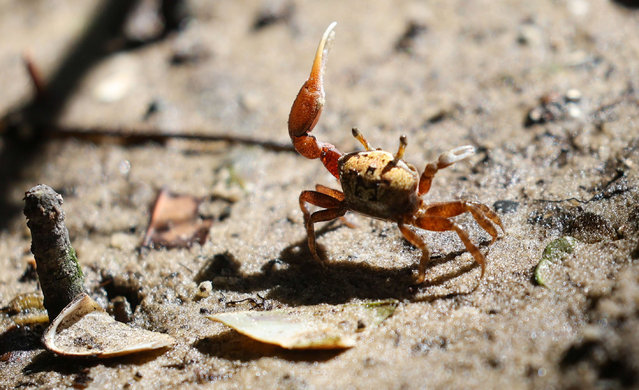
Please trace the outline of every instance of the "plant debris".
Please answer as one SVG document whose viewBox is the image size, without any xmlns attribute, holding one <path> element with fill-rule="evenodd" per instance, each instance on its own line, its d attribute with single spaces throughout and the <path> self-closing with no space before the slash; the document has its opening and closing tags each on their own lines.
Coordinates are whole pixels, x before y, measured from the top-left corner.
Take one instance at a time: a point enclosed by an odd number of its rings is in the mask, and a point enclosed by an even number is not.
<svg viewBox="0 0 639 390">
<path fill-rule="evenodd" d="M 359 304 L 350 304 L 335 306 L 322 305 L 311 307 L 265 311 L 242 311 L 216 314 L 207 316 L 211 320 L 222 323 L 251 338 L 265 343 L 277 345 L 287 349 L 341 349 L 353 347 L 356 341 L 355 336 L 357 332 L 376 327 L 385 319 L 392 315 L 398 304 L 398 300 L 393 299 Z"/>
<path fill-rule="evenodd" d="M 266 310 L 271 310 L 272 308 L 271 304 L 263 297 L 259 293 L 256 294 L 256 298 L 250 297 L 238 300 L 225 302 L 225 307 L 234 307 L 238 305 L 243 303 L 247 303 L 251 305 L 250 310 L 258 309 L 263 311 Z"/>
<path fill-rule="evenodd" d="M 524 127 L 530 127 L 536 124 L 542 124 L 555 121 L 579 118 L 583 116 L 582 110 L 579 105 L 581 98 L 581 92 L 575 89 L 570 89 L 565 94 L 551 93 L 542 96 L 539 100 L 539 105 L 529 110 L 524 121 Z"/>
<path fill-rule="evenodd" d="M 569 254 L 573 252 L 576 241 L 575 239 L 569 236 L 565 236 L 552 241 L 545 248 L 541 260 L 536 266 L 534 275 L 536 283 L 547 288 L 546 276 L 552 264 L 561 261 Z"/>
<path fill-rule="evenodd" d="M 7 306 L 0 309 L 0 312 L 4 312 L 8 314 L 11 320 L 18 326 L 24 326 L 45 324 L 49 322 L 49 317 L 45 308 L 43 296 L 40 292 L 33 292 L 31 293 L 19 294 L 12 299 Z"/>
<path fill-rule="evenodd" d="M 405 30 L 401 36 L 397 41 L 395 45 L 395 51 L 400 52 L 411 53 L 415 44 L 415 40 L 421 35 L 427 31 L 428 29 L 426 25 L 416 21 L 410 21 L 406 27 Z"/>
<path fill-rule="evenodd" d="M 173 194 L 163 188 L 159 192 L 152 209 L 149 225 L 142 243 L 142 247 L 163 247 L 168 248 L 189 247 L 196 242 L 202 245 L 206 240 L 210 228 L 213 222 L 211 218 L 200 218 L 198 214 L 198 208 L 202 200 L 190 195 Z"/>
<path fill-rule="evenodd" d="M 174 339 L 169 335 L 131 327 L 112 318 L 92 299 L 84 292 L 67 306 L 46 330 L 43 336 L 43 342 L 48 350 L 62 356 L 107 358 L 154 350 L 169 347 L 174 344 Z"/>
<path fill-rule="evenodd" d="M 289 21 L 293 15 L 295 10 L 295 4 L 292 2 L 287 0 L 285 1 L 269 1 L 265 2 L 257 14 L 253 23 L 252 30 L 257 31 L 264 28 L 281 22 L 285 23 Z"/>
</svg>

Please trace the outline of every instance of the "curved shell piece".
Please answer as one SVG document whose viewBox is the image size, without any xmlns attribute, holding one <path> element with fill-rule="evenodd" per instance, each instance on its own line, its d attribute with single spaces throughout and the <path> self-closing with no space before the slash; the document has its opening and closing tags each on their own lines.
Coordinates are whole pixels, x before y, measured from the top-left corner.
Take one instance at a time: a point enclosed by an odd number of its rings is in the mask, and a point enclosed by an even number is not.
<svg viewBox="0 0 639 390">
<path fill-rule="evenodd" d="M 357 335 L 364 329 L 373 329 L 393 313 L 398 304 L 397 300 L 383 300 L 358 304 L 350 304 L 333 306 L 325 305 L 309 306 L 302 308 L 279 309 L 261 312 L 255 311 L 242 311 L 222 313 L 207 316 L 210 320 L 222 323 L 234 329 L 238 332 L 260 342 L 277 345 L 287 349 L 345 349 L 355 346 Z"/>
<path fill-rule="evenodd" d="M 207 316 L 210 320 L 222 323 L 251 338 L 265 343 L 278 345 L 287 349 L 335 349 L 350 348 L 355 345 L 355 339 L 350 335 L 344 335 L 334 329 L 309 322 L 293 319 L 291 314 L 283 311 L 270 311 L 264 312 L 243 311 L 239 312 L 223 313 Z"/>
<path fill-rule="evenodd" d="M 106 358 L 153 350 L 168 347 L 174 344 L 174 339 L 169 335 L 131 327 L 112 318 L 93 300 L 84 293 L 79 295 L 57 316 L 46 330 L 42 340 L 47 349 L 59 355 L 79 357 L 95 357 Z"/>
</svg>

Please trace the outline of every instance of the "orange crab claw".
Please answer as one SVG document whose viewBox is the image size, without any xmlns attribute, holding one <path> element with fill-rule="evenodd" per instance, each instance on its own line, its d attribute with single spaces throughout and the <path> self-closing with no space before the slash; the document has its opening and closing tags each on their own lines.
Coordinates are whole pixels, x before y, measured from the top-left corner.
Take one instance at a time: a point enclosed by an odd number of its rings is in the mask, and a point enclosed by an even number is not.
<svg viewBox="0 0 639 390">
<path fill-rule="evenodd" d="M 301 88 L 292 106 L 288 122 L 288 130 L 295 149 L 303 156 L 310 159 L 320 158 L 323 164 L 332 175 L 339 179 L 337 161 L 342 154 L 331 144 L 319 141 L 313 136 L 309 134 L 317 123 L 320 117 L 325 100 L 323 85 L 323 77 L 326 65 L 326 58 L 334 36 L 334 28 L 337 23 L 333 22 L 328 27 L 324 33 L 317 49 L 309 78 Z"/>
</svg>

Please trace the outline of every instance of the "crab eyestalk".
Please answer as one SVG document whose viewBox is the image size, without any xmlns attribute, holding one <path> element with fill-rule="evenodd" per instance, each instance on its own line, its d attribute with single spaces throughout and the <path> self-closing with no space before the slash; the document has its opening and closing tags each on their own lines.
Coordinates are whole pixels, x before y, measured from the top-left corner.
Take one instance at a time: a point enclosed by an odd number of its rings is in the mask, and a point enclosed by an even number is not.
<svg viewBox="0 0 639 390">
<path fill-rule="evenodd" d="M 394 157 L 395 162 L 396 162 L 402 159 L 404 155 L 407 144 L 407 139 L 406 135 L 400 135 L 398 150 Z"/>
<path fill-rule="evenodd" d="M 360 130 L 357 128 L 352 128 L 352 133 L 353 137 L 357 139 L 364 147 L 366 151 L 368 151 L 372 150 L 368 142 L 364 137 Z"/>
<path fill-rule="evenodd" d="M 326 58 L 335 34 L 334 29 L 337 23 L 333 22 L 328 26 L 321 39 L 317 49 L 309 77 L 300 90 L 293 104 L 289 115 L 288 130 L 295 149 L 303 156 L 310 159 L 320 159 L 330 173 L 338 179 L 339 175 L 337 161 L 342 154 L 331 144 L 319 141 L 313 136 L 309 134 L 318 122 L 325 102 L 325 95 L 323 85 L 323 78 L 326 66 Z"/>
</svg>

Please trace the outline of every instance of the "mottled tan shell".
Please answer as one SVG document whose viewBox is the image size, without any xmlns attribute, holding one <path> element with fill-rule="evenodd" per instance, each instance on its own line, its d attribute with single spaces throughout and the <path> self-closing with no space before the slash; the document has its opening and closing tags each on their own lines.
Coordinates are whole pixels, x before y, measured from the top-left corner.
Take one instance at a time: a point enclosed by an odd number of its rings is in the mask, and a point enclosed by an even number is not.
<svg viewBox="0 0 639 390">
<path fill-rule="evenodd" d="M 401 216 L 413 213 L 419 206 L 417 191 L 419 176 L 416 169 L 402 160 L 395 160 L 391 153 L 380 150 L 357 152 L 345 155 L 340 158 L 338 164 L 342 188 L 349 207 L 353 210 L 373 217 L 394 220 Z"/>
</svg>

